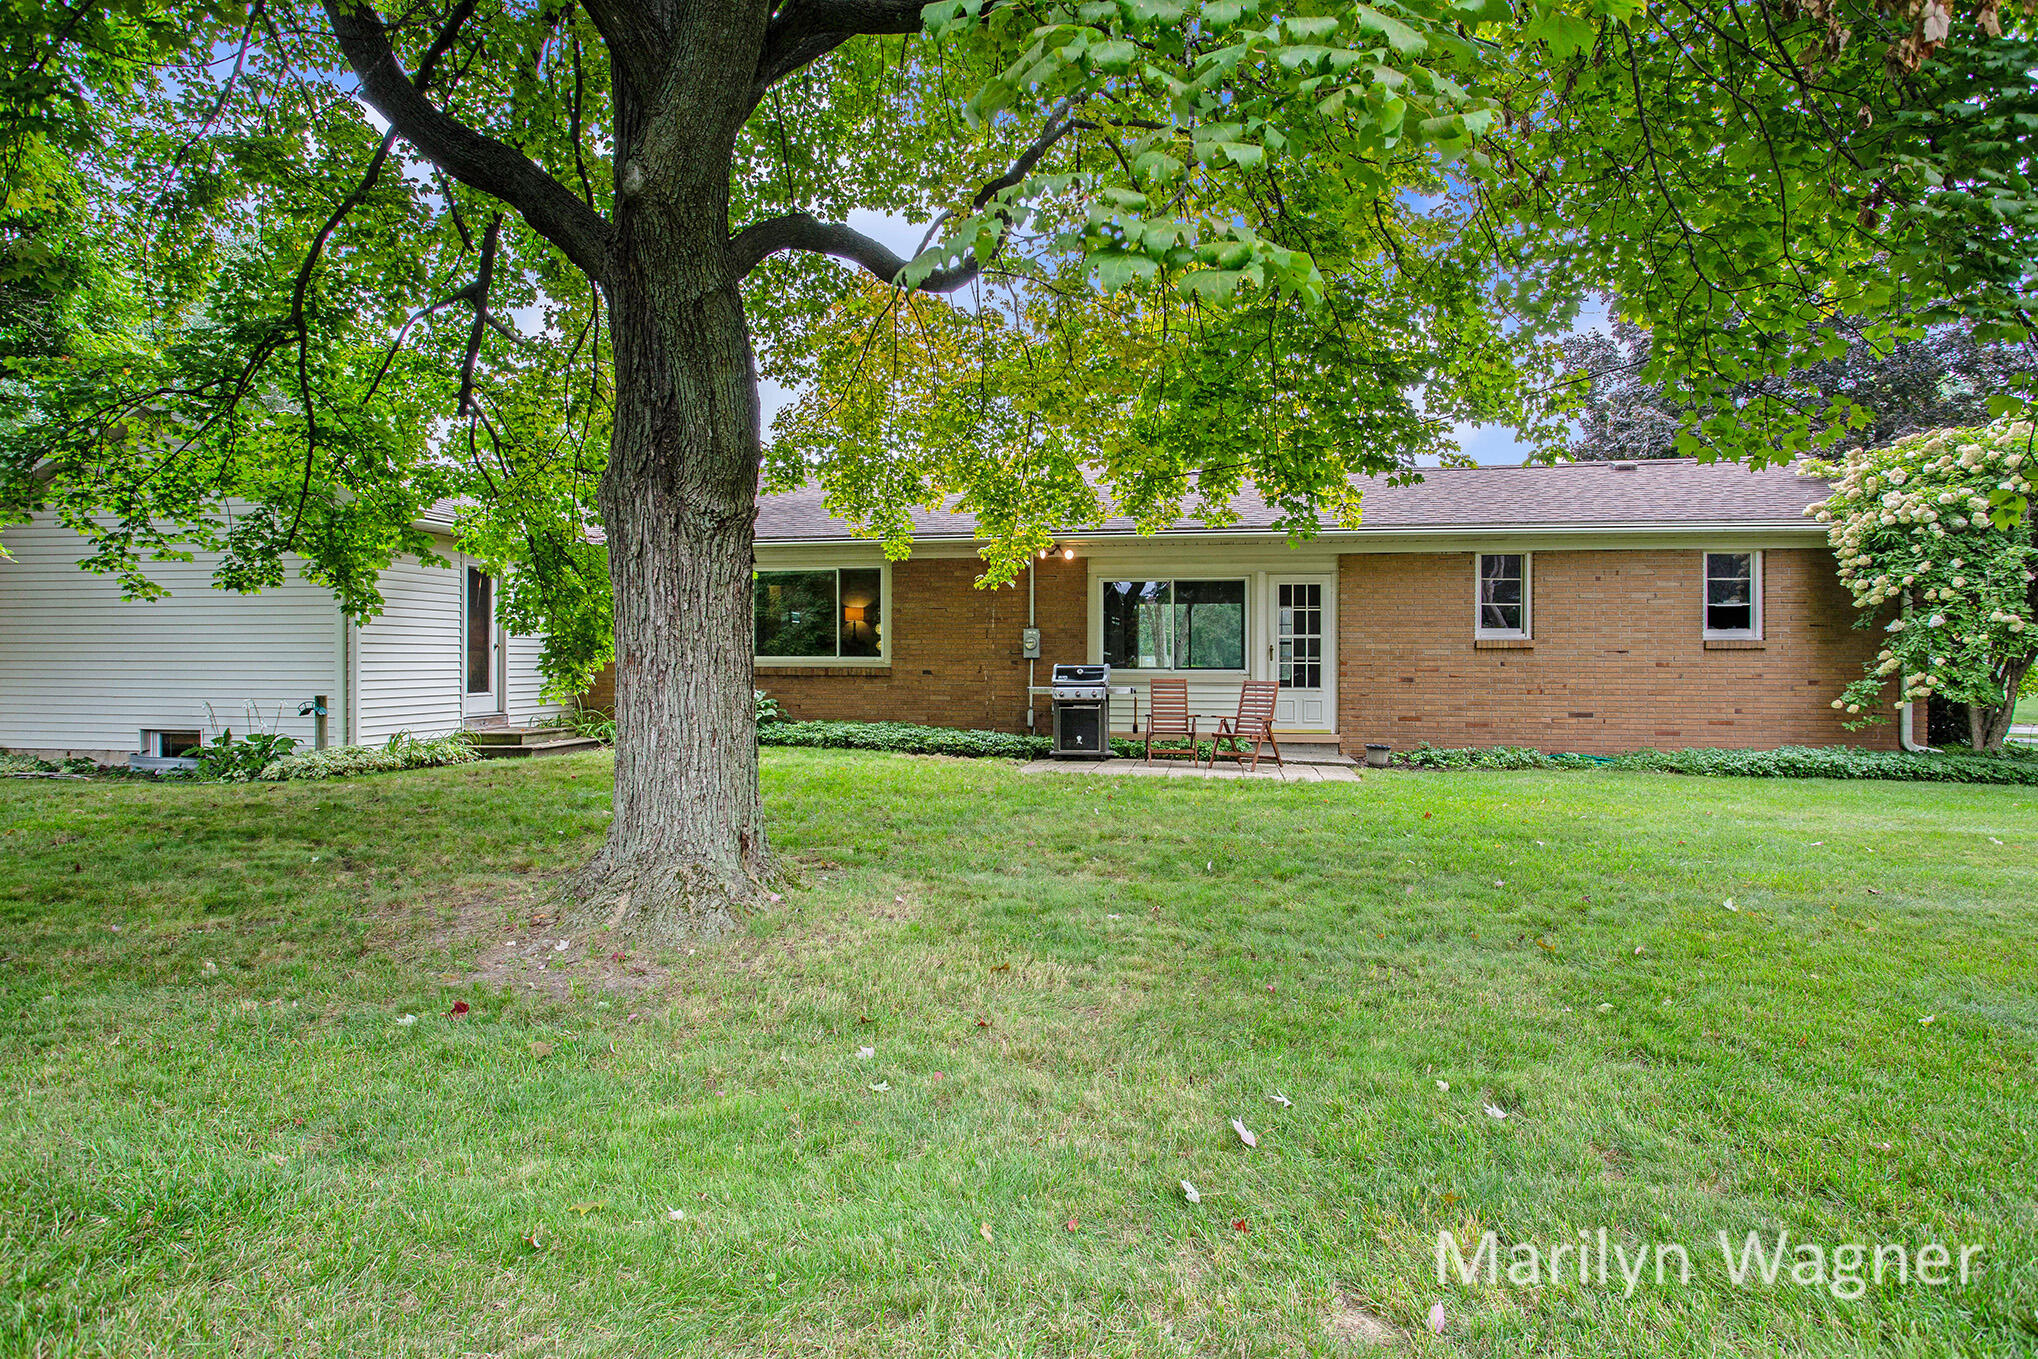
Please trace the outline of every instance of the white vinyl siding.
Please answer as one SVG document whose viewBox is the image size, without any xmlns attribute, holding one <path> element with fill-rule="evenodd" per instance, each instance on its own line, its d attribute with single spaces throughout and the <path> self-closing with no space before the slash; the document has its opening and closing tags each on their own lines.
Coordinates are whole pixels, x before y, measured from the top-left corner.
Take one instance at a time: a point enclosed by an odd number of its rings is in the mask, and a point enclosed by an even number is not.
<svg viewBox="0 0 2038 1359">
<path fill-rule="evenodd" d="M 545 701 L 541 694 L 543 680 L 537 666 L 542 646 L 542 638 L 510 635 L 505 642 L 505 666 L 507 682 L 506 711 L 510 725 L 536 725 L 555 717 L 561 712 L 561 705 Z"/>
<path fill-rule="evenodd" d="M 378 579 L 385 610 L 355 634 L 358 724 L 352 740 L 375 745 L 402 730 L 421 737 L 456 731 L 463 727 L 463 570 L 421 565 L 407 556 L 392 564 Z"/>
<path fill-rule="evenodd" d="M 291 558 L 283 585 L 253 596 L 214 589 L 211 580 L 217 554 L 198 554 L 193 562 L 149 562 L 149 575 L 172 593 L 154 601 L 123 600 L 117 579 L 78 568 L 87 548 L 78 536 L 46 515 L 7 529 L 1 538 L 12 557 L 0 560 L 0 748 L 109 753 L 136 752 L 142 730 L 211 730 L 212 715 L 239 734 L 248 727 L 247 703 L 259 705 L 264 729 L 273 727 L 310 744 L 315 720 L 296 711 L 317 695 L 327 695 L 336 713 L 340 699 L 340 616 L 328 590 L 303 580 Z"/>
</svg>

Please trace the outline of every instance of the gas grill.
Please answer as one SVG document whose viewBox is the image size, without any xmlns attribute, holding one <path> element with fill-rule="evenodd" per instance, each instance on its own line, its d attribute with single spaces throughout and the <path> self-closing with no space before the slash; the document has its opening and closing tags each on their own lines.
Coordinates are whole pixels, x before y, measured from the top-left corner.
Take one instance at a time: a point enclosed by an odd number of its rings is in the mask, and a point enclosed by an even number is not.
<svg viewBox="0 0 2038 1359">
<path fill-rule="evenodd" d="M 1105 664 L 1056 664 L 1052 670 L 1051 701 L 1053 720 L 1052 756 L 1064 759 L 1108 759 L 1110 754 L 1109 677 L 1111 668 Z"/>
</svg>

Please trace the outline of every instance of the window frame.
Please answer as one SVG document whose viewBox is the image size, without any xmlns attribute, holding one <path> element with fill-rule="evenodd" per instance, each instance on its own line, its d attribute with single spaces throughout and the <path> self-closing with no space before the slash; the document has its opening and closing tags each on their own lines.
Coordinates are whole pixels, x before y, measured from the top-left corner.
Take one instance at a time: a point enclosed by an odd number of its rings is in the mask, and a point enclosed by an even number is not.
<svg viewBox="0 0 2038 1359">
<path fill-rule="evenodd" d="M 1114 573 L 1095 577 L 1097 661 L 1111 665 L 1113 670 L 1146 677 L 1158 676 L 1211 677 L 1250 676 L 1253 644 L 1255 578 L 1252 574 L 1174 575 L 1120 575 Z M 1164 584 L 1169 587 L 1169 613 L 1171 617 L 1176 606 L 1173 593 L 1176 585 L 1183 582 L 1194 584 L 1233 583 L 1240 585 L 1240 610 L 1241 665 L 1234 667 L 1213 667 L 1176 665 L 1145 667 L 1110 662 L 1106 656 L 1104 605 L 1110 586 L 1117 581 Z M 1170 662 L 1178 659 L 1171 653 Z"/>
<path fill-rule="evenodd" d="M 1533 552 L 1515 552 L 1474 552 L 1473 557 L 1473 604 L 1474 640 L 1533 640 Z M 1517 630 L 1488 628 L 1483 621 L 1483 563 L 1488 557 L 1516 556 L 1521 559 L 1522 613 L 1521 627 Z"/>
<path fill-rule="evenodd" d="M 835 562 L 823 564 L 788 564 L 756 565 L 752 570 L 753 593 L 751 633 L 753 648 L 753 665 L 775 667 L 882 667 L 891 665 L 892 617 L 892 573 L 889 561 L 872 562 Z M 770 655 L 756 651 L 755 587 L 761 577 L 777 574 L 818 574 L 831 573 L 835 579 L 835 654 L 816 656 Z M 878 655 L 872 656 L 846 656 L 841 654 L 842 600 L 840 576 L 843 571 L 872 571 L 879 573 Z"/>
<path fill-rule="evenodd" d="M 1702 641 L 1763 641 L 1765 620 L 1764 599 L 1764 573 L 1763 552 L 1759 549 L 1708 549 L 1701 550 L 1699 603 Z M 1750 558 L 1751 608 L 1751 626 L 1747 629 L 1716 629 L 1711 626 L 1710 611 L 1710 558 L 1715 555 L 1726 556 L 1745 556 Z"/>
</svg>

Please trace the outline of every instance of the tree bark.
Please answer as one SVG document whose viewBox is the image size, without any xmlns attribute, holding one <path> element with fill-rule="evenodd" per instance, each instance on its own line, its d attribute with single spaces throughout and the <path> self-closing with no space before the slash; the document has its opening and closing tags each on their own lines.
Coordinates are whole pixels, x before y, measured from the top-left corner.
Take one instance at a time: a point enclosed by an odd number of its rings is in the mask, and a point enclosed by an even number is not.
<svg viewBox="0 0 2038 1359">
<path fill-rule="evenodd" d="M 613 820 L 605 847 L 567 885 L 570 925 L 649 944 L 724 933 L 761 890 L 770 871 L 759 790 L 751 657 L 754 520 L 760 449 L 756 376 L 738 280 L 727 266 L 725 221 L 714 205 L 660 193 L 653 202 L 624 207 L 607 295 L 613 324 L 616 404 L 610 459 L 599 493 L 614 594 L 617 741 Z"/>
<path fill-rule="evenodd" d="M 2037 657 L 2026 657 L 2008 665 L 2005 681 L 2005 697 L 2001 703 L 1988 705 L 1968 704 L 1970 745 L 1974 750 L 1999 751 L 2004 747 L 2014 716 L 2023 679 Z"/>
</svg>

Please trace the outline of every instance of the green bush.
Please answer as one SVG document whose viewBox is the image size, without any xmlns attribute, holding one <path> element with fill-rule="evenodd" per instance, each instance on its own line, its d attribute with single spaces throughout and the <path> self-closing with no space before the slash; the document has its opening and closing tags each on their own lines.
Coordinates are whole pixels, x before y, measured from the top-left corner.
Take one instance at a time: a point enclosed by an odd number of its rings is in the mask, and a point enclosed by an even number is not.
<svg viewBox="0 0 2038 1359">
<path fill-rule="evenodd" d="M 1029 759 L 1045 755 L 1051 743 L 1047 737 L 978 730 L 951 729 L 890 722 L 778 721 L 759 726 L 758 743 L 769 746 L 874 750 L 918 754 Z"/>
<path fill-rule="evenodd" d="M 1523 747 L 1439 748 L 1425 744 L 1396 756 L 1397 763 L 1420 769 L 1542 769 L 1613 768 L 1718 777 L 1864 779 L 2038 785 L 2038 750 L 2011 749 L 1999 754 L 1952 750 L 1923 753 L 1865 750 L 1848 747 L 1785 747 L 1768 750 L 1687 749 L 1673 752 L 1644 749 L 1607 757 L 1569 753 L 1549 754 Z"/>
<path fill-rule="evenodd" d="M 1046 757 L 1052 744 L 1048 736 L 944 728 L 892 722 L 811 721 L 779 721 L 758 727 L 758 742 L 765 746 L 878 750 L 915 754 L 1021 759 Z M 1118 736 L 1111 741 L 1114 756 L 1144 758 L 1144 745 L 1138 740 Z M 1198 759 L 1209 758 L 1210 742 L 1199 743 Z"/>
<path fill-rule="evenodd" d="M 255 776 L 264 781 L 314 780 L 467 763 L 481 758 L 462 733 L 422 739 L 400 731 L 381 747 L 359 745 L 332 747 L 273 760 Z"/>
<path fill-rule="evenodd" d="M 596 739 L 608 744 L 613 744 L 616 737 L 616 724 L 613 717 L 597 709 L 574 707 L 562 713 L 561 722 L 579 736 Z"/>
</svg>

